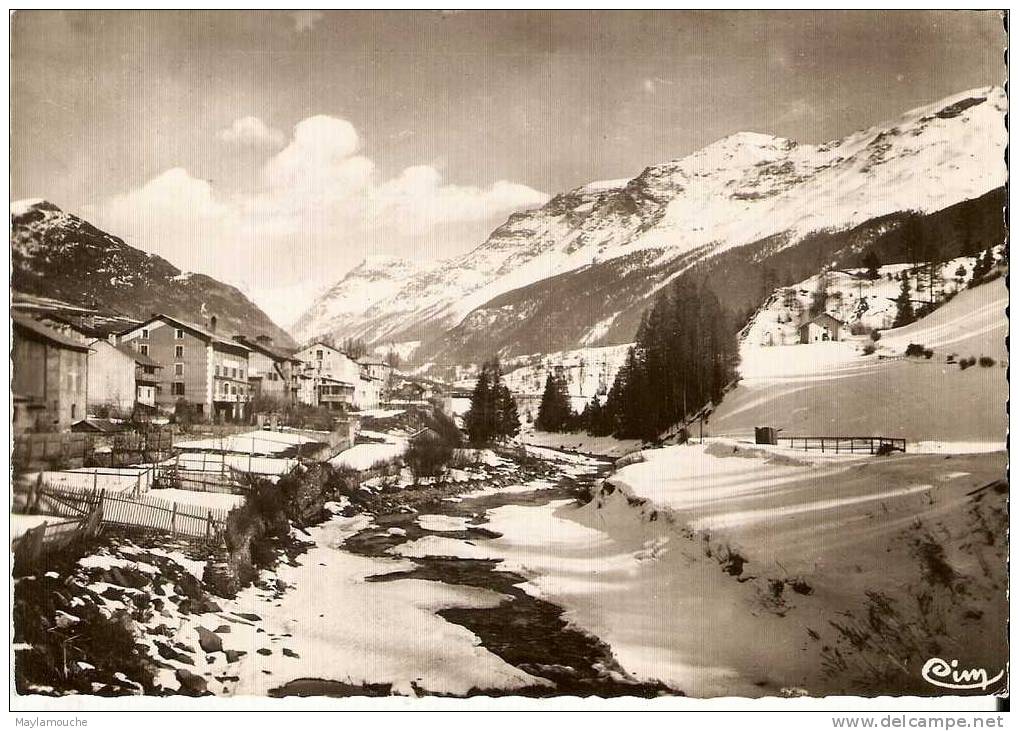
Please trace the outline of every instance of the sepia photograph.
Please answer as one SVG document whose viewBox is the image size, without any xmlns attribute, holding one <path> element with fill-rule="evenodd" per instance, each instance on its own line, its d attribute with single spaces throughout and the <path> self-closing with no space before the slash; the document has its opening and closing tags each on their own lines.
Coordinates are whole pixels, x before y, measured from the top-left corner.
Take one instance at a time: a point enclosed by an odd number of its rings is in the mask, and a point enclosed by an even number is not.
<svg viewBox="0 0 1019 731">
<path fill-rule="evenodd" d="M 1009 708 L 1008 276 L 1008 12 L 1004 10 L 20 10 L 9 11 L 9 203 L 10 713 L 176 710 L 388 709 L 617 709 L 826 711 L 835 727 L 856 725 L 848 710 L 997 713 Z"/>
</svg>

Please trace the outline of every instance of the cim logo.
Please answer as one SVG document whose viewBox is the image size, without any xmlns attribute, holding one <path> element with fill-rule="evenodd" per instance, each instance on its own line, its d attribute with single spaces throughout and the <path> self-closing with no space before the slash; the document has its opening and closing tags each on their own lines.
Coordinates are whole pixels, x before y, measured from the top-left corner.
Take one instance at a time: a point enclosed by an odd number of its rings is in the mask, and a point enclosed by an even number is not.
<svg viewBox="0 0 1019 731">
<path fill-rule="evenodd" d="M 947 661 L 940 658 L 931 658 L 924 665 L 921 671 L 922 677 L 930 684 L 947 689 L 966 690 L 972 690 L 979 689 L 986 690 L 1004 677 L 1005 670 L 990 678 L 984 668 L 958 669 L 958 660 Z"/>
</svg>

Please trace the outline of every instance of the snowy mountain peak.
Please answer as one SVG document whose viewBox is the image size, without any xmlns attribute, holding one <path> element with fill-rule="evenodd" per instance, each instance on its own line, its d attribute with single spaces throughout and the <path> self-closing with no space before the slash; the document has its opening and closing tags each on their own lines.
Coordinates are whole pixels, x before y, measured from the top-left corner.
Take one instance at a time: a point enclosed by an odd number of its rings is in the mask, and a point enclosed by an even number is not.
<svg viewBox="0 0 1019 731">
<path fill-rule="evenodd" d="M 556 349 L 624 342 L 632 338 L 633 310 L 671 279 L 727 251 L 767 242 L 767 252 L 756 254 L 758 262 L 821 234 L 830 235 L 908 211 L 930 214 L 1003 188 L 1006 175 L 1003 156 L 1007 140 L 1003 118 L 1008 103 L 1000 87 L 965 91 L 908 112 L 895 119 L 823 144 L 803 144 L 768 134 L 739 131 L 681 158 L 651 165 L 632 178 L 596 181 L 553 196 L 543 207 L 513 214 L 472 252 L 423 268 L 409 270 L 405 278 L 385 276 L 385 285 L 362 290 L 351 272 L 298 321 L 299 338 L 326 333 L 362 337 L 370 342 L 423 340 L 418 356 L 426 358 L 431 344 L 448 359 L 462 356 L 469 338 L 492 350 L 496 330 L 520 347 L 528 332 L 545 332 L 547 328 L 529 319 L 557 317 L 571 307 L 565 295 L 548 300 L 550 290 L 537 285 L 555 278 L 558 289 L 567 275 L 590 285 L 599 270 L 608 281 L 640 272 L 631 285 L 603 292 L 595 306 L 570 318 L 571 336 L 556 329 Z"/>
<path fill-rule="evenodd" d="M 10 209 L 12 217 L 17 218 L 24 216 L 33 211 L 37 211 L 57 213 L 62 213 L 60 208 L 46 200 L 41 198 L 35 198 L 31 199 L 22 199 L 11 203 Z"/>
<path fill-rule="evenodd" d="M 400 257 L 380 254 L 367 256 L 361 263 L 349 272 L 347 276 L 380 276 L 384 278 L 391 278 L 396 274 L 417 270 L 421 265 L 410 260 Z"/>
</svg>

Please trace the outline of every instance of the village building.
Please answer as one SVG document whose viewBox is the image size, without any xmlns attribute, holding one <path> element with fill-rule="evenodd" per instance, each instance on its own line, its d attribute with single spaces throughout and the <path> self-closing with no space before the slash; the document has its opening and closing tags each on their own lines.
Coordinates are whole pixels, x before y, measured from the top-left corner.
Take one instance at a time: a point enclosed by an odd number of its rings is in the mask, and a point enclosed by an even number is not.
<svg viewBox="0 0 1019 731">
<path fill-rule="evenodd" d="M 341 350 L 322 342 L 315 342 L 295 352 L 293 356 L 304 364 L 304 371 L 315 376 L 332 378 L 353 384 L 359 376 L 361 371 L 359 363 Z"/>
<path fill-rule="evenodd" d="M 841 337 L 841 331 L 844 325 L 840 320 L 826 313 L 823 313 L 799 325 L 800 344 L 834 341 L 839 341 Z"/>
<path fill-rule="evenodd" d="M 299 369 L 295 369 L 296 396 L 299 404 L 314 406 L 318 404 L 317 380 L 314 376 Z"/>
<path fill-rule="evenodd" d="M 434 388 L 428 384 L 416 381 L 403 381 L 399 386 L 393 389 L 389 396 L 393 399 L 400 401 L 424 401 L 434 396 L 435 392 Z"/>
<path fill-rule="evenodd" d="M 361 364 L 343 352 L 325 343 L 315 342 L 296 352 L 293 357 L 303 362 L 302 373 L 314 380 L 314 397 L 316 405 L 324 405 L 334 409 L 349 407 L 360 409 L 376 408 L 379 401 L 382 381 L 371 377 Z"/>
<path fill-rule="evenodd" d="M 389 379 L 393 372 L 392 366 L 380 360 L 366 358 L 358 361 L 364 373 L 370 377 L 385 382 Z"/>
<path fill-rule="evenodd" d="M 300 361 L 273 346 L 272 339 L 265 335 L 260 335 L 253 339 L 238 334 L 234 339 L 249 349 L 248 358 L 248 379 L 253 396 L 262 396 L 274 398 L 283 403 L 295 403 L 298 399 L 299 385 L 296 376 L 298 368 L 302 365 Z"/>
<path fill-rule="evenodd" d="M 333 410 L 345 411 L 355 404 L 355 385 L 327 377 L 320 377 L 317 383 L 317 404 Z"/>
<path fill-rule="evenodd" d="M 160 387 L 160 375 L 161 365 L 148 356 L 135 352 L 136 415 L 141 413 L 147 415 L 156 411 L 156 397 Z M 130 347 L 121 345 L 120 347 Z"/>
<path fill-rule="evenodd" d="M 360 373 L 355 383 L 354 398 L 354 406 L 359 409 L 374 409 L 378 407 L 384 386 L 384 382 L 379 379 L 370 376 L 364 373 Z"/>
<path fill-rule="evenodd" d="M 105 434 L 114 434 L 128 430 L 130 426 L 129 422 L 116 421 L 106 418 L 86 418 L 74 423 L 71 428 L 71 432 L 82 433 Z"/>
<path fill-rule="evenodd" d="M 249 349 L 243 344 L 216 334 L 215 317 L 211 318 L 208 328 L 163 314 L 157 314 L 148 320 L 119 334 L 119 340 L 160 364 L 155 399 L 157 408 L 164 412 L 172 411 L 181 403 L 194 408 L 196 418 L 220 421 L 237 421 L 246 418 L 246 406 L 250 398 L 250 388 L 247 378 Z"/>
<path fill-rule="evenodd" d="M 16 312 L 12 315 L 13 333 L 12 366 L 13 371 L 12 386 L 15 411 L 13 424 L 15 433 L 42 431 L 67 431 L 75 421 L 84 417 L 86 407 L 87 367 L 89 348 L 86 344 L 70 338 L 30 318 Z"/>
<path fill-rule="evenodd" d="M 87 364 L 87 403 L 89 415 L 96 415 L 104 411 L 103 416 L 115 415 L 124 418 L 131 417 L 137 398 L 136 373 L 136 357 L 147 357 L 133 351 L 126 346 L 112 344 L 106 340 L 96 340 L 91 343 Z"/>
</svg>

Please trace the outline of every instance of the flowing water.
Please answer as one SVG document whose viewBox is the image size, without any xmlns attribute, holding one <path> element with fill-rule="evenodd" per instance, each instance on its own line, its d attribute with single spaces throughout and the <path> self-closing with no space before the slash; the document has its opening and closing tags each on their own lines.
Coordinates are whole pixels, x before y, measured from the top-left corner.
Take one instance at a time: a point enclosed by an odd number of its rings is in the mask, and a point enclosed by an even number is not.
<svg viewBox="0 0 1019 731">
<path fill-rule="evenodd" d="M 549 681 L 549 685 L 538 685 L 510 692 L 479 688 L 476 695 L 570 696 L 634 696 L 651 697 L 679 692 L 657 683 L 639 682 L 628 675 L 615 660 L 608 645 L 593 636 L 568 625 L 561 607 L 525 592 L 519 585 L 526 581 L 524 576 L 500 569 L 500 560 L 429 556 L 408 558 L 414 569 L 368 577 L 367 581 L 395 581 L 415 579 L 484 588 L 501 594 L 505 599 L 495 608 L 450 608 L 436 612 L 447 621 L 465 627 L 479 638 L 482 646 L 506 662 L 535 677 Z M 590 486 L 606 472 L 605 464 L 585 474 L 561 474 L 555 486 L 529 491 L 496 491 L 455 501 L 439 499 L 417 506 L 419 512 L 396 511 L 374 515 L 374 525 L 347 539 L 341 550 L 372 557 L 392 557 L 391 548 L 431 535 L 478 544 L 500 536 L 486 527 L 488 510 L 510 505 L 537 508 L 566 499 L 584 499 Z M 387 685 L 353 688 L 337 681 L 303 679 L 281 687 L 273 694 L 344 696 L 388 693 Z M 438 532 L 425 529 L 417 521 L 418 514 L 440 515 L 469 520 L 464 530 Z M 392 528 L 403 529 L 394 534 Z"/>
</svg>

